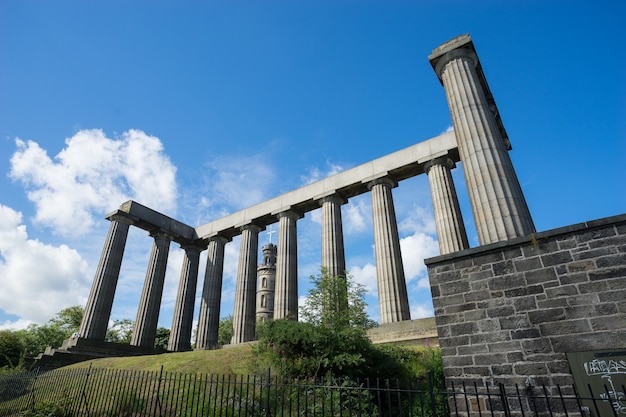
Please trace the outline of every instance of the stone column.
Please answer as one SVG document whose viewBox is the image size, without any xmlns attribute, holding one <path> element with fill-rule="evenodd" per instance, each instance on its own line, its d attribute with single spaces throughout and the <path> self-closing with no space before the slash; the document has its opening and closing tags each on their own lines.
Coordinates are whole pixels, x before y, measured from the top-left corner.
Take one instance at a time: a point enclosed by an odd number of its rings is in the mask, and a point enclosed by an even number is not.
<svg viewBox="0 0 626 417">
<path fill-rule="evenodd" d="M 322 268 L 326 268 L 329 276 L 345 276 L 346 266 L 342 227 L 341 210 L 341 205 L 348 201 L 338 194 L 334 194 L 329 196 L 323 197 L 320 201 L 322 209 Z"/>
<path fill-rule="evenodd" d="M 165 276 L 171 238 L 167 233 L 160 231 L 155 231 L 150 234 L 154 239 L 154 243 L 152 249 L 141 296 L 130 344 L 136 346 L 147 348 L 153 348 L 156 334 L 163 290 Z"/>
<path fill-rule="evenodd" d="M 297 321 L 298 317 L 298 298 L 297 243 L 297 220 L 303 217 L 301 214 L 291 210 L 278 213 L 279 224 L 278 249 L 276 268 L 276 281 L 274 299 L 274 319 L 286 318 Z"/>
<path fill-rule="evenodd" d="M 441 255 L 447 254 L 469 248 L 469 245 L 463 220 L 453 180 L 450 170 L 456 166 L 450 157 L 439 157 L 427 162 L 424 166 L 424 171 L 428 175 L 433 205 L 439 246 Z"/>
<path fill-rule="evenodd" d="M 256 310 L 255 306 L 256 296 L 256 274 L 258 254 L 258 234 L 263 228 L 253 224 L 249 224 L 242 227 L 241 244 L 240 249 L 237 280 L 236 284 L 235 303 L 233 318 L 233 335 L 231 341 L 232 344 L 241 343 L 254 340 L 255 336 L 255 318 Z"/>
<path fill-rule="evenodd" d="M 168 343 L 168 351 L 178 352 L 191 350 L 191 340 L 193 321 L 193 316 L 198 274 L 200 253 L 203 248 L 193 244 L 189 244 L 182 247 L 185 251 L 181 272 L 177 296 L 170 336 Z"/>
<path fill-rule="evenodd" d="M 389 178 L 380 178 L 368 183 L 368 187 L 371 191 L 377 278 L 378 286 L 378 294 L 381 324 L 410 320 L 410 311 L 403 265 L 400 248 L 400 243 L 393 199 L 391 189 L 397 184 Z"/>
<path fill-rule="evenodd" d="M 220 310 L 222 287 L 225 244 L 230 240 L 220 236 L 214 236 L 209 241 L 207 255 L 207 260 L 199 317 L 196 345 L 196 349 L 213 349 L 217 347 L 218 343 L 218 334 L 220 315 Z"/>
<path fill-rule="evenodd" d="M 479 240 L 481 245 L 502 241 L 530 234 L 535 231 L 534 225 L 510 158 L 503 135 L 504 129 L 499 125 L 496 117 L 497 109 L 487 85 L 469 35 L 464 35 L 448 42 L 437 48 L 429 58 L 445 89 L 466 180 Z"/>
<path fill-rule="evenodd" d="M 105 340 L 109 320 L 119 275 L 129 228 L 132 223 L 132 219 L 128 218 L 120 211 L 108 218 L 111 222 L 107 237 L 105 241 L 88 300 L 85 309 L 79 332 L 81 338 L 91 339 L 101 341 Z"/>
</svg>

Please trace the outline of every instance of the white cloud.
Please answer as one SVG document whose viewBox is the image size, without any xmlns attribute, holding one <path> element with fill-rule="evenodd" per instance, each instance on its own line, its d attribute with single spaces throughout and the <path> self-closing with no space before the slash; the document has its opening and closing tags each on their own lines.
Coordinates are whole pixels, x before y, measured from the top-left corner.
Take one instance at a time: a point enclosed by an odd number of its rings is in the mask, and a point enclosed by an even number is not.
<svg viewBox="0 0 626 417">
<path fill-rule="evenodd" d="M 420 290 L 424 289 L 429 290 L 430 290 L 430 282 L 428 276 L 426 276 L 421 278 L 420 278 L 416 284 L 415 285 L 415 289 Z"/>
<path fill-rule="evenodd" d="M 52 228 L 57 233 L 68 236 L 79 236 L 88 232 L 94 223 L 93 214 L 102 215 L 114 209 L 129 198 L 162 212 L 174 212 L 176 204 L 175 168 L 164 153 L 161 141 L 138 130 L 129 130 L 116 139 L 108 139 L 101 129 L 79 131 L 65 142 L 67 146 L 52 159 L 36 142 L 16 139 L 17 150 L 11 159 L 11 178 L 22 183 L 28 191 L 28 197 L 36 206 L 35 222 Z"/>
<path fill-rule="evenodd" d="M 439 250 L 437 241 L 430 236 L 423 233 L 415 233 L 415 234 L 401 239 L 400 243 L 405 274 L 407 283 L 417 278 L 423 278 L 426 274 L 426 267 L 424 263 L 424 259 L 437 255 Z"/>
<path fill-rule="evenodd" d="M 342 228 L 344 235 L 356 234 L 372 229 L 371 206 L 366 195 L 352 198 L 348 203 L 342 206 Z M 322 221 L 322 210 L 319 208 L 309 212 L 311 217 L 310 218 L 312 222 L 321 225 Z"/>
<path fill-rule="evenodd" d="M 327 160 L 326 165 L 326 169 L 322 170 L 316 167 L 313 167 L 309 169 L 308 175 L 302 175 L 300 178 L 303 185 L 307 185 L 343 171 L 345 169 L 343 166 L 335 164 Z"/>
<path fill-rule="evenodd" d="M 321 219 L 322 213 L 321 208 L 319 208 L 309 212 L 310 214 L 311 223 L 312 222 L 321 225 Z"/>
<path fill-rule="evenodd" d="M 11 321 L 7 320 L 2 323 L 0 323 L 0 330 L 17 330 L 26 329 L 29 325 L 34 323 L 33 321 L 21 319 L 17 319 L 16 321 Z"/>
<path fill-rule="evenodd" d="M 175 243 L 171 243 L 168 258 L 160 313 L 159 326 L 170 328 L 172 320 L 162 318 L 166 315 L 169 317 L 173 313 L 177 297 L 180 278 L 184 256 L 184 251 Z M 169 314 L 163 314 L 167 312 Z"/>
<path fill-rule="evenodd" d="M 414 304 L 410 306 L 411 319 L 415 320 L 416 319 L 434 317 L 434 311 L 431 305 L 427 304 Z"/>
<path fill-rule="evenodd" d="M 426 267 L 424 263 L 424 259 L 438 255 L 439 251 L 438 243 L 436 239 L 436 228 L 433 214 L 424 208 L 419 206 L 415 206 L 399 224 L 400 231 L 409 235 L 401 239 L 400 242 L 404 268 L 407 282 L 418 279 L 416 289 L 427 289 L 429 286 Z"/>
<path fill-rule="evenodd" d="M 25 226 L 22 222 L 22 214 L 4 205 L 0 205 L 0 288 L 0 304 L 5 313 L 20 317 L 16 322 L 2 324 L 2 327 L 21 327 L 31 322 L 42 323 L 50 319 L 60 310 L 71 305 L 84 304 L 89 291 L 90 281 L 87 275 L 87 264 L 81 257 L 77 251 L 65 245 L 55 246 L 47 245 L 37 240 L 29 239 Z"/>
<path fill-rule="evenodd" d="M 354 281 L 364 286 L 368 294 L 377 295 L 377 281 L 376 266 L 370 263 L 368 263 L 363 266 L 364 267 L 354 266 L 350 268 L 349 273 L 354 279 Z"/>
<path fill-rule="evenodd" d="M 432 211 L 420 206 L 415 205 L 412 210 L 409 211 L 407 216 L 399 223 L 398 227 L 401 232 L 406 233 L 425 233 L 431 235 L 436 235 L 436 225 Z"/>
<path fill-rule="evenodd" d="M 205 181 L 201 191 L 200 203 L 204 209 L 210 211 L 209 216 L 212 220 L 237 210 L 240 210 L 265 200 L 271 192 L 276 180 L 275 170 L 267 163 L 265 155 L 258 154 L 256 155 L 232 157 L 222 156 L 207 163 Z"/>
<path fill-rule="evenodd" d="M 236 279 L 238 271 L 239 256 L 241 240 L 241 236 L 239 235 L 233 238 L 233 240 L 225 245 L 224 254 L 224 263 L 223 270 L 224 280 L 230 280 L 233 284 L 236 283 Z"/>
<path fill-rule="evenodd" d="M 369 197 L 369 194 L 353 198 L 352 198 L 342 211 L 342 220 L 344 233 L 351 234 L 365 231 L 370 229 L 372 224 L 371 211 L 371 206 L 366 197 Z"/>
</svg>

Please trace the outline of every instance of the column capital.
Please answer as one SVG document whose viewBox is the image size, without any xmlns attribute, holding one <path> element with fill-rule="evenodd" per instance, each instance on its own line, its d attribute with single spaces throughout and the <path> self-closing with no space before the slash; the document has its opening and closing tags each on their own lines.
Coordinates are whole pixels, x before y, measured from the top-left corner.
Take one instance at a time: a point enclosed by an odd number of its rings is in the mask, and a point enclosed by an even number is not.
<svg viewBox="0 0 626 417">
<path fill-rule="evenodd" d="M 149 232 L 149 235 L 155 239 L 166 239 L 170 241 L 174 240 L 174 238 L 171 234 L 164 230 L 160 229 L 154 229 Z"/>
<path fill-rule="evenodd" d="M 455 163 L 450 157 L 446 156 L 441 156 L 436 158 L 435 158 L 424 163 L 423 168 L 425 173 L 428 174 L 431 168 L 435 165 L 439 165 L 444 166 L 450 169 L 457 167 Z"/>
<path fill-rule="evenodd" d="M 334 193 L 323 194 L 314 198 L 316 200 L 319 202 L 320 206 L 327 202 L 330 202 L 335 203 L 341 205 L 348 203 L 348 199 L 344 197 L 341 193 L 337 192 L 332 192 Z"/>
<path fill-rule="evenodd" d="M 108 214 L 105 218 L 109 220 L 110 221 L 115 221 L 122 222 L 131 225 L 135 224 L 136 218 L 132 216 L 127 213 L 120 210 L 116 210 L 115 212 Z"/>
<path fill-rule="evenodd" d="M 187 251 L 196 250 L 199 252 L 201 252 L 207 249 L 207 242 L 202 240 L 194 240 L 196 241 L 191 241 L 180 243 L 180 247 L 187 252 Z"/>
<path fill-rule="evenodd" d="M 231 239 L 233 238 L 226 237 L 222 235 L 218 234 L 212 236 L 207 239 L 207 242 L 216 241 L 214 242 L 225 244 L 233 240 Z"/>
<path fill-rule="evenodd" d="M 447 64 L 451 61 L 458 58 L 469 60 L 475 68 L 479 63 L 477 55 L 473 50 L 465 48 L 459 48 L 447 52 L 442 56 L 438 60 L 436 64 L 434 69 L 438 77 L 441 79 L 441 75 Z"/>
<path fill-rule="evenodd" d="M 386 177 L 375 178 L 377 179 L 372 180 L 367 183 L 368 190 L 371 190 L 373 186 L 381 184 L 389 186 L 390 188 L 394 188 L 398 186 L 398 184 L 395 180 L 388 176 L 384 176 Z"/>
<path fill-rule="evenodd" d="M 304 217 L 304 214 L 296 210 L 290 209 L 274 213 L 275 217 L 280 220 L 281 218 L 286 217 L 296 220 L 300 219 Z"/>
<path fill-rule="evenodd" d="M 241 230 L 239 231 L 249 230 L 258 233 L 266 229 L 265 228 L 254 223 L 249 223 L 238 227 Z"/>
</svg>

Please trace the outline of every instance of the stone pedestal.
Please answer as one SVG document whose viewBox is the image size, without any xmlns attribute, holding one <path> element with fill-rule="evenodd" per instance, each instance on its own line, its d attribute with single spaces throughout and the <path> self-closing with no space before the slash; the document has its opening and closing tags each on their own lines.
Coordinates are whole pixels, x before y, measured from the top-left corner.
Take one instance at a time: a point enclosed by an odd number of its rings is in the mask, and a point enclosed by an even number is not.
<svg viewBox="0 0 626 417">
<path fill-rule="evenodd" d="M 258 234 L 263 228 L 253 224 L 249 224 L 242 227 L 241 241 L 235 297 L 235 304 L 233 316 L 233 335 L 231 341 L 232 344 L 241 343 L 254 340 L 255 336 L 255 318 L 256 310 L 255 306 L 256 294 L 256 274 L 258 254 Z"/>
<path fill-rule="evenodd" d="M 274 298 L 274 319 L 288 318 L 296 321 L 298 317 L 298 291 L 297 268 L 297 220 L 303 216 L 293 211 L 286 211 L 278 214 L 279 223 L 278 250 L 276 265 L 276 280 Z"/>
<path fill-rule="evenodd" d="M 380 314 L 380 324 L 410 320 L 410 312 L 398 232 L 394 206 L 391 189 L 397 184 L 389 178 L 382 178 L 370 182 L 367 187 L 371 190 L 377 277 Z"/>
<path fill-rule="evenodd" d="M 218 334 L 220 315 L 220 309 L 223 275 L 224 256 L 225 244 L 230 240 L 217 236 L 210 239 L 207 252 L 207 260 L 199 317 L 196 345 L 196 349 L 213 349 L 217 347 L 218 341 Z"/>
<path fill-rule="evenodd" d="M 183 261 L 173 319 L 170 336 L 168 344 L 168 351 L 173 351 L 178 352 L 191 350 L 191 340 L 193 321 L 193 316 L 198 274 L 200 253 L 202 249 L 197 246 L 191 245 L 183 247 L 185 254 Z"/>
<path fill-rule="evenodd" d="M 105 338 L 119 275 L 126 242 L 130 225 L 133 221 L 121 212 L 110 217 L 111 223 L 92 286 L 79 332 L 81 338 L 91 339 L 104 342 Z"/>
<path fill-rule="evenodd" d="M 472 43 L 468 34 L 454 39 L 437 48 L 429 58 L 445 89 L 459 150 L 460 158 L 462 162 L 480 244 L 483 245 L 527 235 L 536 231 L 507 150 L 508 144 L 503 136 L 503 131 L 497 117 L 497 108 L 488 88 Z"/>
<path fill-rule="evenodd" d="M 455 166 L 454 162 L 448 157 L 440 157 L 427 162 L 424 167 L 424 171 L 428 174 L 431 193 L 439 245 L 441 255 L 458 251 L 469 248 L 469 245 L 463 220 L 454 184 L 451 173 L 451 169 Z"/>
<path fill-rule="evenodd" d="M 168 234 L 158 231 L 151 233 L 154 238 L 154 242 L 147 271 L 143 289 L 131 339 L 131 345 L 149 348 L 153 348 L 154 344 L 160 309 L 169 250 L 171 240 Z"/>
</svg>

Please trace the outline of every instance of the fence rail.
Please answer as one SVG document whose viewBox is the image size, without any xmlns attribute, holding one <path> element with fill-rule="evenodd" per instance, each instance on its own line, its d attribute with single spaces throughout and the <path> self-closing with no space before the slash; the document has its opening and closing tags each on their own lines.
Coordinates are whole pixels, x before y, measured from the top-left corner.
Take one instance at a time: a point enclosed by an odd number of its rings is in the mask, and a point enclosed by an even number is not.
<svg viewBox="0 0 626 417">
<path fill-rule="evenodd" d="M 27 372 L 0 376 L 0 416 L 38 415 L 91 416 L 143 416 L 276 417 L 299 416 L 313 417 L 338 416 L 342 417 L 381 416 L 415 417 L 446 416 L 492 416 L 503 417 L 526 416 L 573 416 L 618 417 L 626 416 L 626 390 L 595 393 L 588 386 L 588 393 L 581 395 L 572 387 L 479 387 L 475 384 L 434 388 L 428 381 L 319 379 L 289 380 L 271 375 L 251 376 L 176 373 L 160 371 L 133 371 L 90 368 Z"/>
</svg>

